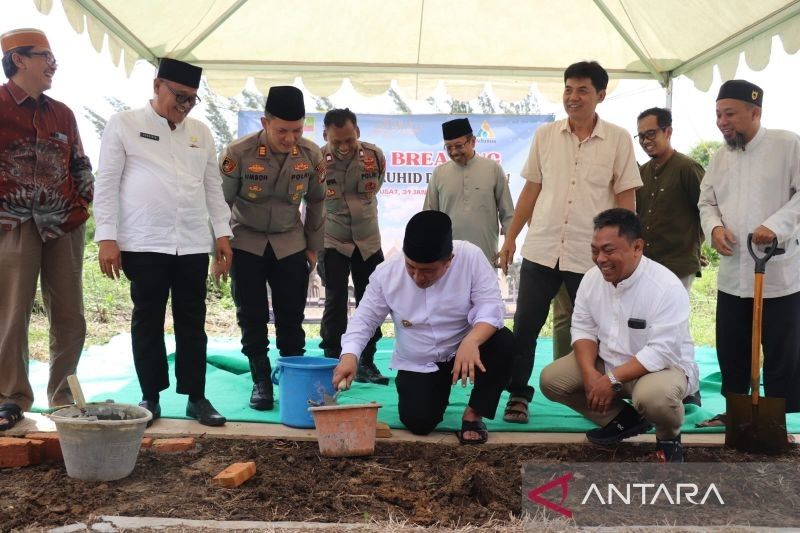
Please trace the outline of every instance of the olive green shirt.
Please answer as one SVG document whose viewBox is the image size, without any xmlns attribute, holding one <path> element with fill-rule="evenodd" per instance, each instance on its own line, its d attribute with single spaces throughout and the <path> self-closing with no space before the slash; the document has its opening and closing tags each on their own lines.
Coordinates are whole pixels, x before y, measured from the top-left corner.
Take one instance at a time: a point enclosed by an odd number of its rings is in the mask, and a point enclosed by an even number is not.
<svg viewBox="0 0 800 533">
<path fill-rule="evenodd" d="M 700 183 L 704 174 L 702 166 L 691 158 L 676 151 L 662 167 L 656 170 L 654 160 L 650 161 L 640 167 L 643 186 L 636 191 L 636 208 L 642 222 L 645 244 L 644 255 L 662 264 L 681 279 L 694 274 L 700 271 L 700 246 L 703 239 L 698 206 Z"/>
</svg>

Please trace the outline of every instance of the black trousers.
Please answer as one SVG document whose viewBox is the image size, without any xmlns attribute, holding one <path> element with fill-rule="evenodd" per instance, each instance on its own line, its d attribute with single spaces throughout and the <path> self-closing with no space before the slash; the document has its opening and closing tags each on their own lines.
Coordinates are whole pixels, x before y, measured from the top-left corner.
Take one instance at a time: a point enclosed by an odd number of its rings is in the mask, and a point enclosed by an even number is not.
<svg viewBox="0 0 800 533">
<path fill-rule="evenodd" d="M 131 329 L 134 363 L 144 399 L 156 399 L 160 391 L 169 388 L 169 378 L 166 348 L 164 338 L 164 325 L 167 301 L 170 295 L 176 343 L 175 370 L 178 393 L 203 397 L 205 385 L 207 336 L 204 329 L 206 312 L 206 282 L 209 260 L 208 254 L 175 255 L 146 252 L 121 252 L 122 271 L 130 281 L 133 306 Z"/>
<path fill-rule="evenodd" d="M 523 259 L 521 269 L 516 311 L 514 317 L 514 332 L 515 348 L 510 381 L 508 389 L 512 396 L 518 396 L 533 400 L 534 388 L 528 384 L 533 370 L 537 339 L 549 313 L 551 303 L 563 283 L 566 288 L 573 306 L 583 274 L 559 270 L 558 264 L 552 269 L 533 262 Z"/>
<path fill-rule="evenodd" d="M 766 397 L 786 398 L 786 412 L 800 412 L 800 292 L 782 297 L 763 299 L 762 336 L 763 362 L 762 380 Z M 718 291 L 717 296 L 716 329 L 717 354 L 722 377 L 721 391 L 723 395 L 729 392 L 745 394 L 749 392 L 751 360 L 753 298 L 742 298 Z"/>
<path fill-rule="evenodd" d="M 351 258 L 333 249 L 326 249 L 324 254 L 325 284 L 325 303 L 320 332 L 322 340 L 320 346 L 324 351 L 326 357 L 338 358 L 341 353 L 341 337 L 345 332 L 347 325 L 348 295 L 348 279 L 352 272 L 355 294 L 356 307 L 360 302 L 369 281 L 369 277 L 378 265 L 383 262 L 384 258 L 382 251 L 378 251 L 365 260 L 361 255 L 360 250 L 356 247 Z M 376 345 L 382 336 L 379 326 L 362 353 L 361 358 L 366 362 L 372 362 L 376 351 Z"/>
<path fill-rule="evenodd" d="M 452 384 L 452 373 L 455 358 L 445 363 L 437 363 L 438 371 L 431 373 L 425 373 L 399 370 L 395 381 L 398 394 L 398 409 L 401 422 L 414 434 L 424 435 L 432 432 L 442 420 L 449 401 Z M 514 340 L 510 331 L 506 328 L 501 328 L 480 347 L 480 358 L 487 372 L 476 371 L 475 381 L 468 405 L 483 417 L 494 419 L 500 397 L 508 381 Z"/>
<path fill-rule="evenodd" d="M 237 322 L 242 332 L 242 353 L 250 358 L 266 358 L 269 344 L 267 325 L 270 319 L 267 287 L 268 283 L 272 293 L 276 342 L 281 356 L 299 356 L 305 353 L 305 334 L 302 328 L 309 276 L 307 259 L 304 250 L 278 260 L 269 244 L 262 256 L 233 248 L 234 257 L 231 270 L 233 299 L 236 307 Z"/>
</svg>

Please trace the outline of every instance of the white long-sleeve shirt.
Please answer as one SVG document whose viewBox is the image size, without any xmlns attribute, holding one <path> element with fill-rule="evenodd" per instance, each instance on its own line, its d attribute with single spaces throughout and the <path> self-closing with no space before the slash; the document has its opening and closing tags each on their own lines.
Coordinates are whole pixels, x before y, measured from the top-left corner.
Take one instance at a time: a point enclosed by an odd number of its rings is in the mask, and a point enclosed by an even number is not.
<svg viewBox="0 0 800 533">
<path fill-rule="evenodd" d="M 121 251 L 152 252 L 182 255 L 214 251 L 214 238 L 231 236 L 229 208 L 224 199 L 213 138 L 207 125 L 188 117 L 172 131 L 165 118 L 158 115 L 149 103 L 142 108 L 122 112 L 110 117 L 103 134 L 95 186 L 94 217 L 96 222 L 95 241 L 116 240 Z"/>
<path fill-rule="evenodd" d="M 460 343 L 476 323 L 486 323 L 499 329 L 503 327 L 504 307 L 495 273 L 479 247 L 465 241 L 454 241 L 453 260 L 445 274 L 431 286 L 425 289 L 418 288 L 406 271 L 404 254 L 400 254 L 379 265 L 371 276 L 365 293 L 348 325 L 346 332 L 342 337 L 342 353 L 352 353 L 358 357 L 377 328 L 390 313 L 394 322 L 396 341 L 390 365 L 394 369 L 427 373 L 437 371 L 436 362 L 446 362 L 453 358 Z"/>
<path fill-rule="evenodd" d="M 722 146 L 713 157 L 700 187 L 699 207 L 703 231 L 710 243 L 714 227 L 723 226 L 732 231 L 737 241 L 730 256 L 721 256 L 718 278 L 719 291 L 739 297 L 753 298 L 755 262 L 747 250 L 747 236 L 761 224 L 775 233 L 781 247 L 785 248 L 786 254 L 772 257 L 767 263 L 764 281 L 764 297 L 771 298 L 785 296 L 800 291 L 800 254 L 797 249 L 800 225 L 800 167 L 800 137 L 789 131 L 760 128 L 754 138 L 746 144 L 745 150 L 732 150 Z"/>
<path fill-rule="evenodd" d="M 681 281 L 665 267 L 643 256 L 639 264 L 630 277 L 618 283 L 616 287 L 605 280 L 596 265 L 585 274 L 578 289 L 571 325 L 572 343 L 584 338 L 599 343 L 599 357 L 604 361 L 606 370 L 611 371 L 627 362 L 634 357 L 651 373 L 674 366 L 683 370 L 688 380 L 688 391 L 692 393 L 698 390 L 699 373 L 694 356 L 694 348 L 689 329 L 689 317 L 690 311 L 688 295 Z M 641 329 L 630 328 L 629 319 L 645 320 L 645 327 Z"/>
</svg>

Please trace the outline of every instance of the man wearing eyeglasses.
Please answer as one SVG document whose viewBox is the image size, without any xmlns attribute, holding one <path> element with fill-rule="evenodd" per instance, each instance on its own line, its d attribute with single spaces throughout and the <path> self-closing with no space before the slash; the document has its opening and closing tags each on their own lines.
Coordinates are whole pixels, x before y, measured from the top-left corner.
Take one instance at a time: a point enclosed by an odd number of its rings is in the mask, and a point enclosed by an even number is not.
<svg viewBox="0 0 800 533">
<path fill-rule="evenodd" d="M 523 258 L 514 327 L 516 350 L 509 387 L 510 397 L 504 416 L 506 422 L 527 423 L 534 389 L 528 382 L 532 373 L 537 338 L 547 318 L 550 304 L 563 283 L 573 304 L 582 277 L 593 265 L 589 247 L 593 232 L 593 217 L 599 212 L 616 206 L 635 211 L 635 190 L 642 184 L 634 157 L 631 136 L 623 129 L 599 118 L 595 107 L 605 99 L 608 73 L 596 62 L 583 61 L 569 66 L 564 73 L 563 105 L 568 118 L 540 127 L 537 131 L 521 175 L 526 181 L 518 199 L 513 218 L 500 254 L 500 265 L 505 272 L 514 258 L 516 237 L 526 224 L 530 224 L 522 251 Z"/>
<path fill-rule="evenodd" d="M 85 226 L 94 188 L 90 162 L 84 153 L 74 114 L 67 106 L 43 94 L 50 89 L 57 65 L 45 33 L 35 29 L 16 29 L 0 36 L 3 70 L 9 82 L 0 86 L 0 431 L 12 428 L 31 407 L 34 399 L 28 376 L 28 327 L 39 277 L 46 314 L 50 321 L 50 373 L 46 398 L 50 406 L 73 403 L 65 377 L 75 373 L 84 342 L 86 329 L 82 296 L 82 272 Z"/>
<path fill-rule="evenodd" d="M 644 255 L 666 267 L 678 277 L 688 292 L 701 267 L 700 256 L 700 246 L 703 236 L 697 204 L 704 171 L 703 167 L 693 159 L 677 151 L 671 146 L 672 124 L 671 110 L 655 107 L 643 111 L 638 117 L 636 138 L 651 160 L 639 167 L 644 186 L 636 191 L 636 208 L 641 220 L 644 242 Z M 690 390 L 683 403 L 701 404 L 700 392 Z M 695 363 L 690 371 L 699 374 Z"/>
<path fill-rule="evenodd" d="M 255 410 L 271 410 L 274 405 L 268 350 L 269 345 L 267 326 L 270 318 L 267 284 L 271 291 L 277 346 L 281 356 L 302 356 L 305 352 L 305 333 L 302 327 L 309 277 L 317 262 L 317 250 L 322 250 L 324 233 L 325 164 L 320 150 L 313 142 L 303 138 L 305 112 L 303 92 L 292 86 L 276 86 L 270 88 L 261 122 L 263 129 L 234 141 L 224 150 L 219 159 L 225 199 L 232 207 L 233 246 L 232 293 L 242 334 L 242 353 L 248 358 L 253 383 L 249 404 Z M 300 214 L 303 203 L 305 207 L 304 217 Z"/>
<path fill-rule="evenodd" d="M 94 213 L 96 224 L 95 240 L 99 243 L 98 258 L 102 272 L 111 279 L 119 279 L 120 268 L 130 281 L 133 306 L 131 333 L 134 362 L 142 392 L 141 406 L 151 411 L 154 420 L 160 417 L 160 392 L 170 387 L 164 331 L 167 300 L 171 298 L 176 343 L 175 368 L 177 393 L 189 395 L 185 414 L 208 426 L 220 426 L 226 422 L 205 396 L 206 349 L 205 318 L 206 281 L 209 264 L 209 251 L 215 253 L 213 270 L 216 276 L 226 276 L 232 259 L 230 244 L 230 211 L 224 200 L 213 138 L 208 127 L 187 115 L 200 100 L 197 95 L 202 69 L 181 61 L 165 58 L 160 61 L 153 87 L 153 97 L 143 108 L 121 112 L 110 118 L 102 136 Z"/>
<path fill-rule="evenodd" d="M 697 202 L 704 171 L 701 165 L 689 157 L 676 151 L 671 145 L 672 125 L 672 114 L 668 109 L 651 108 L 642 112 L 638 118 L 636 138 L 651 160 L 639 167 L 644 186 L 636 191 L 636 206 L 642 222 L 645 245 L 644 255 L 662 264 L 678 276 L 688 291 L 700 268 L 700 244 L 703 238 Z"/>
<path fill-rule="evenodd" d="M 499 234 L 505 234 L 513 216 L 513 206 L 506 175 L 499 163 L 479 155 L 475 151 L 476 139 L 468 118 L 461 118 L 442 123 L 444 146 L 451 161 L 438 166 L 434 171 L 429 183 L 423 207 L 424 210 L 437 210 L 446 213 L 452 220 L 453 238 L 470 242 L 481 248 L 491 265 L 496 266 Z"/>
</svg>

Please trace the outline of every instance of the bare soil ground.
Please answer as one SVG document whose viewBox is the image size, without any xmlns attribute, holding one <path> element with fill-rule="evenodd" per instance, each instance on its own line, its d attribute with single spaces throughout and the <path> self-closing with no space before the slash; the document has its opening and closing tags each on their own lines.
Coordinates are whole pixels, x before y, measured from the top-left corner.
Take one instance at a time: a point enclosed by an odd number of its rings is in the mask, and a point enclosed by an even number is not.
<svg viewBox="0 0 800 533">
<path fill-rule="evenodd" d="M 0 470 L 0 530 L 60 526 L 78 522 L 89 523 L 99 515 L 147 516 L 198 519 L 369 523 L 373 521 L 402 521 L 409 525 L 449 527 L 516 524 L 522 511 L 521 468 L 523 462 L 630 462 L 653 461 L 652 445 L 624 445 L 612 451 L 584 445 L 547 446 L 527 445 L 448 446 L 423 443 L 378 442 L 374 457 L 334 459 L 320 457 L 316 442 L 209 439 L 198 439 L 198 447 L 190 453 L 159 454 L 143 449 L 134 472 L 123 480 L 94 484 L 68 478 L 63 464 L 45 464 L 34 467 Z M 689 448 L 686 457 L 691 462 L 800 461 L 800 450 L 778 459 L 745 455 L 719 448 Z M 211 478 L 232 462 L 256 461 L 257 475 L 237 489 L 224 489 L 214 484 Z"/>
</svg>

